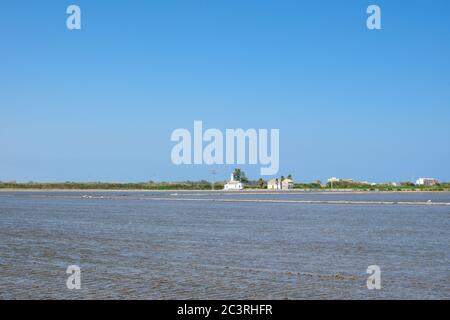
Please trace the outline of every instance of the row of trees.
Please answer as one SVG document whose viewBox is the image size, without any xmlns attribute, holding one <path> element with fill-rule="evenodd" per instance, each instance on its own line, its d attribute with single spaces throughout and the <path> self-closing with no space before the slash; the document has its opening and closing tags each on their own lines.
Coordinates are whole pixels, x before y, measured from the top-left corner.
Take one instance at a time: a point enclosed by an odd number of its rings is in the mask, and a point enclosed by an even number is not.
<svg viewBox="0 0 450 320">
<path fill-rule="evenodd" d="M 68 182 L 62 183 L 37 183 L 31 182 L 27 183 L 5 182 L 0 182 L 0 189 L 63 189 L 82 190 L 95 189 L 116 190 L 120 189 L 127 190 L 207 190 L 212 188 L 211 182 L 204 180 L 199 181 L 163 182 L 123 183 L 103 183 L 99 182 L 87 183 Z M 422 191 L 450 191 L 450 183 L 441 183 L 434 186 L 417 186 L 411 182 L 403 182 L 396 186 L 389 184 L 380 184 L 373 186 L 366 183 L 347 181 L 339 181 L 323 185 L 318 179 L 315 183 L 298 183 L 294 185 L 294 189 L 331 189 L 351 189 L 373 191 L 407 191 L 411 190 Z M 244 171 L 237 167 L 233 172 L 234 181 L 235 180 L 245 183 L 247 188 L 256 188 L 263 189 L 267 187 L 267 182 L 261 178 L 257 180 L 249 180 Z M 223 189 L 223 183 L 219 182 L 214 184 L 217 189 Z M 292 175 L 288 174 L 287 179 L 293 179 Z M 281 182 L 286 178 L 282 175 Z"/>
<path fill-rule="evenodd" d="M 211 182 L 203 180 L 201 181 L 164 182 L 153 182 L 131 183 L 104 183 L 100 182 L 86 183 L 71 182 L 59 183 L 30 183 L 0 182 L 0 189 L 23 189 L 54 190 L 58 189 L 65 190 L 211 190 Z M 223 184 L 217 183 L 214 185 L 218 188 L 223 188 Z"/>
</svg>

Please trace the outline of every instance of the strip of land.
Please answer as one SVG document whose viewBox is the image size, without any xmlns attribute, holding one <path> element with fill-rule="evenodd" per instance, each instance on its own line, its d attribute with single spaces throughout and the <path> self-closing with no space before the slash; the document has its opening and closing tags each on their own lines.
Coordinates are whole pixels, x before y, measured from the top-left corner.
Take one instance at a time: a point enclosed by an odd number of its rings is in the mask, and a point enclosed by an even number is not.
<svg viewBox="0 0 450 320">
<path fill-rule="evenodd" d="M 263 194 L 280 195 L 293 195 L 318 194 L 316 195 L 325 194 L 385 194 L 432 193 L 449 193 L 450 189 L 446 190 L 428 190 L 424 189 L 404 190 L 394 190 L 390 191 L 382 190 L 375 190 L 339 189 L 297 189 L 281 191 L 275 191 L 264 189 L 248 189 L 237 191 L 231 191 L 204 189 L 119 189 L 98 189 L 94 188 L 88 189 L 79 188 L 81 189 L 73 188 L 68 189 L 62 188 L 0 188 L 0 193 L 15 192 L 53 192 L 57 193 L 66 192 L 80 193 L 78 192 L 95 193 L 130 193 L 134 192 L 145 193 L 164 193 L 171 192 L 172 194 L 176 193 L 180 196 L 206 196 L 215 195 L 219 196 L 236 195 L 259 195 Z"/>
<path fill-rule="evenodd" d="M 257 199 L 219 199 L 197 198 L 156 197 L 106 197 L 102 196 L 100 197 L 89 197 L 89 199 L 94 199 L 125 200 L 154 201 L 173 201 L 196 202 L 206 202 L 229 203 L 273 203 L 296 204 L 321 204 L 344 205 L 407 205 L 430 206 L 449 206 L 450 203 L 446 202 L 433 202 L 429 201 L 425 202 L 421 201 L 349 201 L 341 200 L 337 201 L 329 200 L 289 200 Z"/>
<path fill-rule="evenodd" d="M 134 183 L 121 183 L 93 182 L 85 183 L 77 182 L 55 183 L 45 183 L 31 182 L 27 183 L 9 182 L 0 182 L 0 190 L 13 191 L 21 190 L 30 191 L 40 190 L 49 191 L 99 191 L 103 192 L 108 191 L 118 191 L 122 192 L 129 191 L 137 191 L 141 192 L 148 191 L 171 191 L 175 192 L 186 191 L 191 191 L 195 192 L 217 190 L 223 191 L 224 187 L 224 182 L 216 182 L 214 185 L 207 181 L 187 181 L 183 182 L 156 182 Z M 381 184 L 374 186 L 359 183 L 347 184 L 333 184 L 333 186 L 323 186 L 317 183 L 311 183 L 309 184 L 295 184 L 294 189 L 285 191 L 308 192 L 450 192 L 450 183 L 442 183 L 431 186 L 421 186 L 410 183 L 394 186 L 387 184 Z M 245 192 L 274 192 L 259 186 L 257 182 L 250 182 L 245 185 Z"/>
<path fill-rule="evenodd" d="M 440 201 L 374 201 L 364 200 L 360 201 L 350 200 L 306 200 L 284 199 L 250 199 L 226 198 L 226 196 L 243 195 L 308 195 L 312 194 L 321 195 L 327 195 L 332 194 L 336 195 L 359 194 L 369 194 L 373 192 L 318 192 L 314 193 L 308 192 L 267 192 L 262 191 L 256 192 L 218 192 L 188 193 L 174 193 L 150 192 L 145 189 L 142 195 L 137 195 L 129 190 L 123 190 L 123 195 L 117 195 L 121 192 L 117 190 L 107 190 L 104 192 L 99 192 L 99 190 L 60 190 L 56 192 L 45 190 L 33 190 L 32 197 L 58 198 L 69 199 L 104 200 L 141 201 L 188 202 L 232 203 L 257 203 L 298 204 L 307 204 L 312 205 L 316 204 L 329 205 L 387 205 L 432 206 L 450 206 L 450 202 Z M 9 196 L 6 190 L 0 190 L 0 194 L 3 191 L 3 196 Z M 17 190 L 20 192 L 25 192 L 25 190 Z M 103 193 L 102 195 L 98 195 L 98 193 Z M 9 195 L 14 196 L 11 192 Z"/>
</svg>

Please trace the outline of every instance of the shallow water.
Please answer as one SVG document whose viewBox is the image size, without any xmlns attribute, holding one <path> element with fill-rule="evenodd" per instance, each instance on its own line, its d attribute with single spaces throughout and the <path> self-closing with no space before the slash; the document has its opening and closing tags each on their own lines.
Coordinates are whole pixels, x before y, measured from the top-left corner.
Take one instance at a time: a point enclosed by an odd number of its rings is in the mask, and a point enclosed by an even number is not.
<svg viewBox="0 0 450 320">
<path fill-rule="evenodd" d="M 226 203 L 135 200 L 139 198 L 172 197 L 174 193 L 124 192 L 0 192 L 0 299 L 43 299 L 47 298 L 78 299 L 356 299 L 450 299 L 450 219 L 450 206 L 350 205 L 322 205 L 271 203 Z M 179 192 L 176 197 L 208 198 L 379 201 L 417 201 L 450 202 L 450 193 L 378 194 L 238 194 Z M 366 286 L 366 268 L 371 265 L 380 265 L 382 273 L 382 290 L 370 292 Z M 66 268 L 70 265 L 80 265 L 82 272 L 82 290 L 76 291 L 66 289 Z"/>
</svg>

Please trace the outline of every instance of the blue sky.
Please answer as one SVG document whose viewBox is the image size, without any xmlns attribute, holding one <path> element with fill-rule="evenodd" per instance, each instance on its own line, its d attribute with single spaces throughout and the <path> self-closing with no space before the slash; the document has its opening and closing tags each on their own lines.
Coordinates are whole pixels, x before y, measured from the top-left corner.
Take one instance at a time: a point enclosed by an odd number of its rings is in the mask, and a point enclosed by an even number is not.
<svg viewBox="0 0 450 320">
<path fill-rule="evenodd" d="M 331 176 L 380 182 L 409 180 L 424 176 L 450 181 L 450 2 L 446 0 L 422 1 L 284 1 L 185 0 L 151 1 L 2 1 L 0 13 L 0 181 L 128 181 L 210 179 L 210 169 L 218 170 L 217 179 L 227 179 L 231 166 L 174 166 L 171 161 L 171 132 L 178 128 L 192 129 L 194 120 L 202 120 L 206 128 L 280 128 L 280 174 L 293 174 L 298 181 L 324 180 Z M 69 31 L 66 27 L 66 7 L 71 4 L 80 5 L 82 12 L 82 31 Z M 382 30 L 372 32 L 366 28 L 366 7 L 371 4 L 380 5 L 382 12 Z M 250 177 L 259 178 L 259 166 L 242 166 Z"/>
</svg>

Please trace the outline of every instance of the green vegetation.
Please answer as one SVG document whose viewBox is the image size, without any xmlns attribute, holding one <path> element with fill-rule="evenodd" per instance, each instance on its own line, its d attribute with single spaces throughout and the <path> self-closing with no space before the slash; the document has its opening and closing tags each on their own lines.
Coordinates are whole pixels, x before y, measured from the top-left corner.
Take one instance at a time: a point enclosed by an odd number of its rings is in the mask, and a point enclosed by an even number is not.
<svg viewBox="0 0 450 320">
<path fill-rule="evenodd" d="M 260 189 L 264 189 L 266 187 L 266 183 L 261 177 L 257 182 L 257 184 L 256 182 L 258 188 Z"/>
<path fill-rule="evenodd" d="M 70 190 L 211 190 L 212 186 L 210 182 L 206 181 L 187 181 L 183 182 L 176 182 L 172 183 L 166 182 L 154 183 L 156 182 L 140 183 L 103 183 L 99 182 L 95 183 L 77 183 L 73 182 L 57 183 L 32 183 L 0 182 L 0 189 L 30 189 L 49 190 L 53 189 Z M 223 184 L 219 183 L 215 183 L 215 189 L 223 189 Z"/>
<path fill-rule="evenodd" d="M 233 176 L 236 181 L 239 181 L 243 183 L 248 183 L 249 181 L 245 174 L 245 172 L 238 168 L 236 168 L 233 173 Z"/>
<path fill-rule="evenodd" d="M 322 189 L 322 187 L 320 183 L 304 183 L 300 184 L 294 184 L 294 189 Z"/>
<path fill-rule="evenodd" d="M 0 182 L 0 189 L 15 189 L 58 190 L 137 190 L 212 190 L 212 183 L 201 179 L 201 181 L 161 182 L 125 183 L 104 183 L 100 182 L 80 183 L 73 182 L 57 183 L 40 183 L 30 182 L 26 183 L 6 182 Z M 331 190 L 343 190 L 384 192 L 389 191 L 393 192 L 414 191 L 450 191 L 450 183 L 442 183 L 432 186 L 417 186 L 409 182 L 402 183 L 397 186 L 386 184 L 371 185 L 365 183 L 346 181 L 333 182 L 332 189 L 330 183 L 323 186 L 319 180 L 313 183 L 298 183 L 294 185 L 294 189 L 301 190 L 328 191 Z M 249 181 L 243 172 L 239 170 L 241 179 L 246 179 L 245 189 L 266 189 L 267 185 L 266 181 L 262 179 Z M 222 190 L 225 182 L 217 182 L 214 184 L 215 190 Z"/>
</svg>

